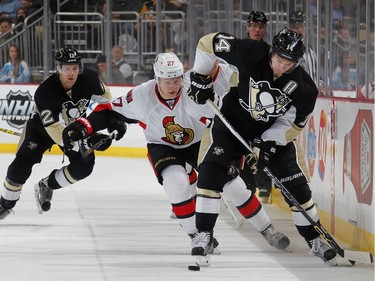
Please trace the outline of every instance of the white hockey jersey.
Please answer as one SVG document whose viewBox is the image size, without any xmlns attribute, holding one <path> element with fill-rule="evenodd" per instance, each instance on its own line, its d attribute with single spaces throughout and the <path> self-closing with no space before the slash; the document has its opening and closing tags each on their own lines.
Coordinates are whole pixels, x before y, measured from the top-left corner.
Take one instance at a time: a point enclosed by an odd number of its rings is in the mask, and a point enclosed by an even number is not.
<svg viewBox="0 0 375 281">
<path fill-rule="evenodd" d="M 111 109 L 116 112 L 128 118 L 137 120 L 143 129 L 147 142 L 166 145 L 176 148 L 185 148 L 201 140 L 203 130 L 208 126 L 214 115 L 207 105 L 200 105 L 191 100 L 187 94 L 187 91 L 190 85 L 190 74 L 187 72 L 184 79 L 183 90 L 181 94 L 172 105 L 161 99 L 157 92 L 157 85 L 156 80 L 150 80 L 137 86 L 128 92 L 127 95 L 119 97 L 111 103 Z M 229 90 L 229 81 L 234 72 L 229 65 L 220 65 L 215 76 L 214 86 L 214 90 L 216 94 L 215 103 L 220 107 L 221 100 Z"/>
</svg>

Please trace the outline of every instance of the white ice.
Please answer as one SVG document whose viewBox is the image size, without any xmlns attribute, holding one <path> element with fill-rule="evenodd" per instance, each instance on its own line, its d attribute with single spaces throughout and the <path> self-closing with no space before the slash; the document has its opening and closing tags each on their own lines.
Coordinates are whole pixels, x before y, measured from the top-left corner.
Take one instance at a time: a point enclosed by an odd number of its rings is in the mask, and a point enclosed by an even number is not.
<svg viewBox="0 0 375 281">
<path fill-rule="evenodd" d="M 154 177 L 152 169 L 146 159 L 98 157 L 93 174 L 88 178 L 72 186 L 54 192 L 51 211 L 38 215 L 33 193 L 33 185 L 41 178 L 47 176 L 52 169 L 61 166 L 62 156 L 45 155 L 42 164 L 35 166 L 32 175 L 25 185 L 19 201 L 14 209 L 15 213 L 0 222 L 0 281 L 112 281 L 133 280 L 142 281 L 155 280 L 172 281 L 205 280 L 220 281 L 224 280 L 279 281 L 309 280 L 374 281 L 374 264 L 350 266 L 346 260 L 339 258 L 339 266 L 333 267 L 326 265 L 319 258 L 309 255 L 307 245 L 298 234 L 292 223 L 290 214 L 271 205 L 264 205 L 276 227 L 291 238 L 291 252 L 281 252 L 271 247 L 251 225 L 245 224 L 242 229 L 236 229 L 234 222 L 223 207 L 215 229 L 215 235 L 220 243 L 221 255 L 211 257 L 211 267 L 203 268 L 198 272 L 188 271 L 187 266 L 194 264 L 194 260 L 190 255 L 190 240 L 182 230 L 177 221 L 169 218 L 171 209 L 166 195 Z M 14 156 L 10 154 L 0 154 L 1 180 L 5 177 L 7 168 Z"/>
</svg>

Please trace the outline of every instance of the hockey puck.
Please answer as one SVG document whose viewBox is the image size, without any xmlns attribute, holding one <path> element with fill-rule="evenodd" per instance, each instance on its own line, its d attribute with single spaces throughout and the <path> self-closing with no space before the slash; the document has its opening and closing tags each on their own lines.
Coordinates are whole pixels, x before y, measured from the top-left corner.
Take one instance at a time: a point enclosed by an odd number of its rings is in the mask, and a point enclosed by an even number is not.
<svg viewBox="0 0 375 281">
<path fill-rule="evenodd" d="M 200 266 L 194 265 L 189 265 L 188 268 L 188 270 L 193 271 L 200 271 Z"/>
</svg>

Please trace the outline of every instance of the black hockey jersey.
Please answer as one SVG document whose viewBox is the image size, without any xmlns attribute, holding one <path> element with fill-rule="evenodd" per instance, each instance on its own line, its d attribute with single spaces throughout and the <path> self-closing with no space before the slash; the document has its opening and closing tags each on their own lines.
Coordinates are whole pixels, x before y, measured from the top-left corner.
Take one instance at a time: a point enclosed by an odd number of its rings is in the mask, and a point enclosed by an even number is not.
<svg viewBox="0 0 375 281">
<path fill-rule="evenodd" d="M 223 100 L 222 112 L 238 132 L 247 140 L 251 140 L 256 136 L 261 136 L 264 141 L 273 140 L 279 145 L 284 145 L 294 139 L 305 125 L 316 103 L 318 91 L 311 77 L 299 66 L 275 80 L 269 61 L 269 46 L 265 42 L 248 39 L 239 39 L 234 36 L 224 33 L 214 33 L 202 37 L 198 44 L 193 70 L 204 75 L 208 74 L 215 60 L 220 59 L 236 67 L 239 72 L 239 82 L 238 87 L 232 88 L 230 92 Z"/>
<path fill-rule="evenodd" d="M 95 71 L 88 69 L 84 69 L 82 73 L 79 74 L 76 82 L 70 90 L 66 91 L 63 87 L 60 81 L 58 72 L 51 75 L 42 82 L 37 89 L 34 97 L 36 106 L 35 109 L 36 114 L 32 119 L 40 117 L 43 126 L 49 135 L 56 143 L 61 144 L 61 133 L 63 128 L 79 117 L 86 117 L 86 112 L 89 106 L 90 100 L 101 103 L 104 102 L 108 102 L 111 98 L 110 93 L 99 79 L 98 75 Z"/>
</svg>

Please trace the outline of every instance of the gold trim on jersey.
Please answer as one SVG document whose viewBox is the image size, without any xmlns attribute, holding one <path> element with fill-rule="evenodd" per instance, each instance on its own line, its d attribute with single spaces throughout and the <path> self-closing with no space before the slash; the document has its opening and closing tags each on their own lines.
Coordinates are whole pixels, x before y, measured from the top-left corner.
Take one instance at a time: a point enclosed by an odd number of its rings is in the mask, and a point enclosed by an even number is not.
<svg viewBox="0 0 375 281">
<path fill-rule="evenodd" d="M 197 195 L 200 196 L 211 198 L 219 198 L 220 200 L 221 196 L 220 193 L 215 191 L 206 189 L 198 188 L 197 189 Z"/>
</svg>

